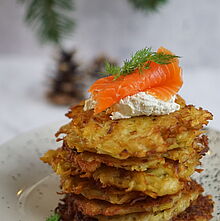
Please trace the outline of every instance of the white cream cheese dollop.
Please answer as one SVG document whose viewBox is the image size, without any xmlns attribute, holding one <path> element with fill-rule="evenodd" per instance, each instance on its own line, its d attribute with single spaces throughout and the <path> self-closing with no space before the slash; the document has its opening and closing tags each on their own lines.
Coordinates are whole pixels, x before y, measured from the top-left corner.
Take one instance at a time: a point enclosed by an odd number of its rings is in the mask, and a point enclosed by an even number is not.
<svg viewBox="0 0 220 221">
<path fill-rule="evenodd" d="M 155 97 L 144 92 L 140 92 L 136 94 L 131 96 L 128 96 L 122 99 L 117 103 L 110 108 L 114 111 L 111 114 L 111 118 L 112 120 L 129 118 L 137 116 L 141 116 L 143 115 L 148 116 L 155 115 L 153 116 L 164 115 L 169 114 L 176 111 L 180 109 L 180 105 L 176 103 L 175 104 L 175 100 L 176 96 L 172 96 L 172 97 L 169 101 L 165 101 L 155 98 Z M 90 99 L 86 100 L 84 107 L 84 111 L 92 109 L 94 109 L 96 103 L 95 102 L 91 97 Z"/>
</svg>

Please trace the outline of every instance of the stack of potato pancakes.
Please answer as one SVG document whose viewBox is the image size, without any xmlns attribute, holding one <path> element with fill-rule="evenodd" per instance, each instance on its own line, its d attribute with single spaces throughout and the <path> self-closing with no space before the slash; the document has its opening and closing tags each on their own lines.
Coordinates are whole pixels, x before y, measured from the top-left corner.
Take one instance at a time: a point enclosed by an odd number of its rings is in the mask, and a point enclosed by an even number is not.
<svg viewBox="0 0 220 221">
<path fill-rule="evenodd" d="M 178 95 L 175 102 L 181 105 L 180 110 L 168 115 L 158 116 L 147 116 L 133 117 L 129 119 L 111 120 L 108 111 L 95 115 L 93 110 L 83 111 L 83 103 L 71 108 L 67 116 L 71 119 L 70 123 L 62 127 L 56 135 L 60 137 L 58 140 L 63 140 L 63 146 L 55 150 L 49 150 L 41 159 L 50 165 L 61 178 L 61 193 L 65 195 L 55 211 L 61 216 L 61 220 L 68 221 L 151 221 L 208 220 L 212 219 L 213 202 L 210 196 L 202 196 L 203 188 L 189 177 L 196 171 L 201 173 L 201 169 L 195 169 L 200 164 L 200 160 L 208 150 L 208 140 L 202 129 L 213 117 L 210 113 L 200 108 L 198 109 L 191 105 L 186 105 L 184 100 Z"/>
</svg>

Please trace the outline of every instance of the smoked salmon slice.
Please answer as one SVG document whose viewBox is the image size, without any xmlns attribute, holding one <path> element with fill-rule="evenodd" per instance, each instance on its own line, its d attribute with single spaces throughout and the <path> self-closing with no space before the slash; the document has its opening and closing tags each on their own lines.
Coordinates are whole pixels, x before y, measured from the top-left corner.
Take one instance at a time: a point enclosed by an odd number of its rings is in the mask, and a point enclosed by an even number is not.
<svg viewBox="0 0 220 221">
<path fill-rule="evenodd" d="M 133 95 L 140 92 L 145 92 L 155 97 L 164 101 L 168 101 L 171 97 L 177 93 L 181 87 L 183 82 L 182 79 L 182 70 L 179 64 L 178 58 L 174 58 L 171 63 L 167 64 L 158 64 L 151 61 L 149 69 L 145 69 L 140 72 L 137 68 L 134 72 L 125 76 L 122 76 L 115 80 L 113 76 L 104 77 L 98 80 L 90 87 L 89 92 L 91 92 L 92 98 L 96 101 L 96 105 L 94 110 L 95 114 L 99 113 L 105 110 L 125 97 Z M 156 53 L 172 54 L 170 51 L 162 47 L 160 47 Z"/>
</svg>

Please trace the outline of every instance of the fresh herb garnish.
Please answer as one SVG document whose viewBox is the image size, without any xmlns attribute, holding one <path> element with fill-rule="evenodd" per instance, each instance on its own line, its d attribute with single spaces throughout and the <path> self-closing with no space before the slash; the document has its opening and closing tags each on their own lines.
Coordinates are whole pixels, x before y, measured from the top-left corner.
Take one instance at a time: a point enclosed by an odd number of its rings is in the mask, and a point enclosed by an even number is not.
<svg viewBox="0 0 220 221">
<path fill-rule="evenodd" d="M 141 72 L 145 69 L 149 69 L 151 64 L 149 63 L 154 62 L 158 64 L 168 64 L 172 62 L 174 58 L 179 58 L 179 56 L 168 54 L 153 52 L 151 48 L 145 48 L 141 50 L 139 50 L 133 55 L 132 56 L 130 60 L 125 60 L 122 67 L 110 64 L 111 63 L 106 62 L 105 64 L 105 68 L 106 74 L 111 75 L 113 75 L 115 80 L 121 76 L 125 76 L 131 73 L 135 70 L 137 69 Z"/>
<path fill-rule="evenodd" d="M 56 214 L 51 215 L 49 218 L 48 217 L 46 221 L 60 221 L 60 215 L 59 215 L 55 213 Z"/>
</svg>

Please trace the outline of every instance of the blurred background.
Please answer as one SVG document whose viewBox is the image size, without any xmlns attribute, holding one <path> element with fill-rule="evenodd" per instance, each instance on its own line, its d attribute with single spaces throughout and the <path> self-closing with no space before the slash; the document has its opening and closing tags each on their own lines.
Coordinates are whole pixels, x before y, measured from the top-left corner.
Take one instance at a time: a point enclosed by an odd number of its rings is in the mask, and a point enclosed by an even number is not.
<svg viewBox="0 0 220 221">
<path fill-rule="evenodd" d="M 214 121 L 210 123 L 210 127 L 220 130 L 220 91 L 219 87 L 220 77 L 220 58 L 219 54 L 220 44 L 220 1 L 194 0 L 94 0 L 0 0 L 0 133 L 1 143 L 21 133 L 43 125 L 58 121 L 66 121 L 64 115 L 67 111 L 69 106 L 88 96 L 87 89 L 90 84 L 99 77 L 96 73 L 103 71 L 103 64 L 105 60 L 119 64 L 137 50 L 146 47 L 151 47 L 155 50 L 162 45 L 181 57 L 181 65 L 184 71 L 184 85 L 180 92 L 187 102 L 206 108 L 214 114 Z"/>
</svg>

